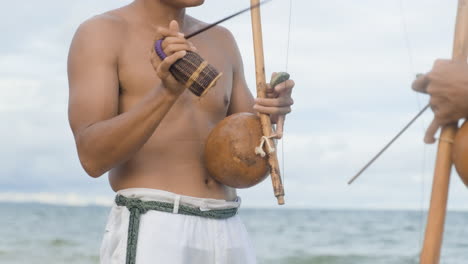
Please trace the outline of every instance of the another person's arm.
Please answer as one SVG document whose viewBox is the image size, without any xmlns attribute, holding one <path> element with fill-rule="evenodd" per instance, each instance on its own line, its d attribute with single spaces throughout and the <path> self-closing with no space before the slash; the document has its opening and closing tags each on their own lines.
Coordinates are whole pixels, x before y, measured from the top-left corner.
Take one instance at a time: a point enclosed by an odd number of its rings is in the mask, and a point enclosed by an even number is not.
<svg viewBox="0 0 468 264">
<path fill-rule="evenodd" d="M 75 139 L 80 160 L 87 173 L 91 176 L 98 177 L 114 167 L 126 161 L 145 144 L 184 89 L 168 72 L 168 67 L 177 60 L 185 55 L 186 46 L 180 44 L 162 64 L 155 60 L 154 53 L 152 60 L 155 70 L 163 82 L 160 86 L 156 86 L 138 103 L 127 112 L 118 114 L 119 85 L 117 62 L 120 47 L 119 40 L 126 29 L 124 24 L 116 18 L 102 16 L 88 21 L 81 25 L 76 34 L 71 45 L 68 62 L 69 88 L 69 120 Z M 172 31 L 178 31 L 178 27 L 172 26 Z M 172 35 L 177 36 L 177 32 Z"/>
<path fill-rule="evenodd" d="M 427 130 L 424 140 L 427 143 L 435 143 L 434 137 L 439 128 L 445 125 L 459 121 L 460 119 L 468 117 L 468 64 L 465 62 L 456 62 L 449 60 L 437 60 L 434 65 L 432 70 L 428 73 L 420 76 L 413 82 L 413 89 L 419 92 L 427 93 L 431 96 L 430 101 L 431 108 L 434 113 L 434 118 Z"/>
</svg>

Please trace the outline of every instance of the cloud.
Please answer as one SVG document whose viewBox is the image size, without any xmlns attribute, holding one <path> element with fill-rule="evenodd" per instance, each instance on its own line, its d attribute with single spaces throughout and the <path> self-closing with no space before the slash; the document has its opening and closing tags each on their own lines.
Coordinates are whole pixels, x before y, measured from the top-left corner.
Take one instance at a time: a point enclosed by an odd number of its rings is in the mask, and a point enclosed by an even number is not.
<svg viewBox="0 0 468 264">
<path fill-rule="evenodd" d="M 346 186 L 347 180 L 407 122 L 427 101 L 427 97 L 414 95 L 409 86 L 416 72 L 427 72 L 436 57 L 450 57 L 456 3 L 437 0 L 404 2 L 402 15 L 399 1 L 343 1 L 339 0 L 319 1 L 293 0 L 290 38 L 288 43 L 289 1 L 275 1 L 262 7 L 266 66 L 266 72 L 289 70 L 296 82 L 294 112 L 287 118 L 284 145 L 285 184 L 287 204 L 295 207 L 372 208 L 420 208 L 422 199 L 427 206 L 435 150 L 433 146 L 424 147 L 421 142 L 424 129 L 431 117 L 429 113 L 424 116 L 424 122 L 419 121 L 352 186 Z M 0 50 L 0 147 L 0 200 L 79 204 L 108 204 L 106 197 L 113 197 L 105 176 L 95 180 L 85 175 L 79 163 L 67 118 L 68 87 L 66 73 L 66 62 L 69 44 L 78 25 L 87 18 L 130 2 L 105 0 L 101 1 L 84 0 L 77 2 L 47 0 L 38 2 L 9 1 L 0 11 L 2 39 Z M 249 14 L 245 14 L 224 24 L 235 36 L 244 61 L 247 81 L 251 90 L 255 91 L 254 62 Z M 246 6 L 243 1 L 231 1 L 228 8 L 226 3 L 212 0 L 200 7 L 191 9 L 187 12 L 210 23 Z M 271 184 L 269 179 L 250 190 L 240 190 L 245 206 L 274 206 Z M 454 175 L 451 189 L 450 208 L 466 208 L 466 189 Z M 405 27 L 409 34 L 404 36 Z M 289 54 L 285 52 L 289 44 Z"/>
</svg>

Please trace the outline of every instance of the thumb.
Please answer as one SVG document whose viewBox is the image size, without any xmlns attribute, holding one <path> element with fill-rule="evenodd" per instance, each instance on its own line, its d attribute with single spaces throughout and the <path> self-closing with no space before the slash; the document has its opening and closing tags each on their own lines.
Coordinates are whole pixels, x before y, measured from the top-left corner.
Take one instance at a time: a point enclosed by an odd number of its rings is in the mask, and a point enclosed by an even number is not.
<svg viewBox="0 0 468 264">
<path fill-rule="evenodd" d="M 169 30 L 174 33 L 176 33 L 180 32 L 179 25 L 177 21 L 176 20 L 172 20 L 169 25 Z"/>
<path fill-rule="evenodd" d="M 274 91 L 274 89 L 272 88 L 275 88 L 271 86 L 271 80 L 277 75 L 277 72 L 272 72 L 270 82 L 268 83 L 267 84 L 267 93 L 270 93 Z"/>
<path fill-rule="evenodd" d="M 416 80 L 413 82 L 412 87 L 413 90 L 419 92 L 423 93 L 427 93 L 427 88 L 430 82 L 429 78 L 424 74 L 419 74 L 416 76 Z"/>
<path fill-rule="evenodd" d="M 427 144 L 431 144 L 435 143 L 435 135 L 438 130 L 440 126 L 436 119 L 434 118 L 429 126 L 426 131 L 425 137 L 424 138 L 424 142 Z"/>
</svg>

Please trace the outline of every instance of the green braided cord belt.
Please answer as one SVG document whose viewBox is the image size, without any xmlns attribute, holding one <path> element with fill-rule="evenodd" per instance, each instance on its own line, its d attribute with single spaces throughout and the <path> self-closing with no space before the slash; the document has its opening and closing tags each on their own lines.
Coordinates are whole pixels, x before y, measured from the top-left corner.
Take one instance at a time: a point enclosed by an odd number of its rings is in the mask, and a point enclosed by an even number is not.
<svg viewBox="0 0 468 264">
<path fill-rule="evenodd" d="M 135 198 L 130 198 L 120 195 L 116 195 L 115 201 L 118 206 L 126 206 L 130 212 L 130 217 L 128 231 L 126 264 L 136 264 L 136 254 L 140 220 L 140 216 L 151 210 L 173 213 L 174 205 L 170 203 L 155 201 L 145 201 Z M 216 219 L 226 219 L 235 216 L 237 213 L 238 208 L 220 209 L 218 210 L 202 211 L 198 208 L 191 207 L 183 205 L 179 206 L 178 214 L 182 214 Z"/>
</svg>

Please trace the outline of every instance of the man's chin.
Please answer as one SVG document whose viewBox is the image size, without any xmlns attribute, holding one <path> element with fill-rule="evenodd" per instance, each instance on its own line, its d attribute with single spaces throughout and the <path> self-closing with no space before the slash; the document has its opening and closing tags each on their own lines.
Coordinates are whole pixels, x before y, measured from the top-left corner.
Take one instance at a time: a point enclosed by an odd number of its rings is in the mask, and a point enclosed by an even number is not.
<svg viewBox="0 0 468 264">
<path fill-rule="evenodd" d="M 188 0 L 186 1 L 191 3 L 186 6 L 188 7 L 194 7 L 199 6 L 203 4 L 205 0 Z"/>
<path fill-rule="evenodd" d="M 179 8 L 183 8 L 194 7 L 199 6 L 203 4 L 205 0 L 164 0 L 167 4 L 175 6 Z"/>
</svg>

